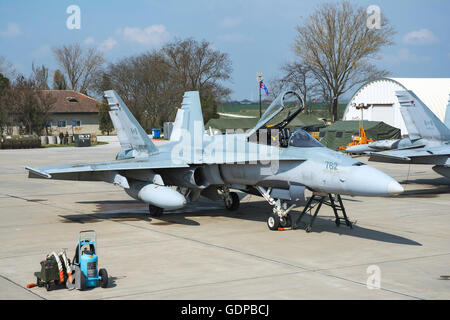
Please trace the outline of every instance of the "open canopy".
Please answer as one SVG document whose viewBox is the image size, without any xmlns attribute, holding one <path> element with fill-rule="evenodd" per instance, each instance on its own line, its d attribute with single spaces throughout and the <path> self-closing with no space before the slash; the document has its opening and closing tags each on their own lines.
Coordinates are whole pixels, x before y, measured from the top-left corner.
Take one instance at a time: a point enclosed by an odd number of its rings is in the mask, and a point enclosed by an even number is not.
<svg viewBox="0 0 450 320">
<path fill-rule="evenodd" d="M 304 107 L 303 101 L 299 95 L 293 91 L 288 90 L 281 93 L 270 105 L 255 126 L 246 136 L 250 136 L 263 127 L 270 128 L 270 127 L 277 128 L 286 126 Z"/>
</svg>

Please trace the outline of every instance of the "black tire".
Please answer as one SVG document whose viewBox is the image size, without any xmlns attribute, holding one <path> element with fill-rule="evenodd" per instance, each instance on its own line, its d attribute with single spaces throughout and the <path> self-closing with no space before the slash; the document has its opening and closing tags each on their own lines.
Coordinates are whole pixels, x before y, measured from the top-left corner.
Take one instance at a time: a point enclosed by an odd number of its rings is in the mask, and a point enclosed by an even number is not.
<svg viewBox="0 0 450 320">
<path fill-rule="evenodd" d="M 229 203 L 225 202 L 226 209 L 230 211 L 234 211 L 238 209 L 239 208 L 240 200 L 238 194 L 235 192 L 230 192 L 229 194 L 231 198 L 231 203 Z"/>
<path fill-rule="evenodd" d="M 86 278 L 83 272 L 80 269 L 80 290 L 83 291 L 86 289 Z"/>
<path fill-rule="evenodd" d="M 108 274 L 106 270 L 107 269 L 100 269 L 99 271 L 99 275 L 101 278 L 100 284 L 102 288 L 107 288 L 108 284 Z"/>
<path fill-rule="evenodd" d="M 156 206 L 150 205 L 149 206 L 149 212 L 150 216 L 157 217 L 161 216 L 163 214 L 163 210 L 165 209 Z"/>
<path fill-rule="evenodd" d="M 50 282 L 46 282 L 45 285 L 45 287 L 47 291 L 51 291 L 51 286 Z"/>
<path fill-rule="evenodd" d="M 292 220 L 290 215 L 288 214 L 284 219 L 280 219 L 280 226 L 284 228 L 288 228 L 292 226 Z"/>
<path fill-rule="evenodd" d="M 272 213 L 269 217 L 267 221 L 267 226 L 268 226 L 270 230 L 277 231 L 280 226 L 280 219 L 278 215 L 274 213 Z"/>
</svg>

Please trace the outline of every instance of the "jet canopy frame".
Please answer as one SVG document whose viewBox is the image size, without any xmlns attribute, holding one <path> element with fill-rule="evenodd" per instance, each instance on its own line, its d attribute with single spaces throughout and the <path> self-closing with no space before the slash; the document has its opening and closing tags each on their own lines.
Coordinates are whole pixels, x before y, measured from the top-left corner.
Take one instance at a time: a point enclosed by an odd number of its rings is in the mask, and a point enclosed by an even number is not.
<svg viewBox="0 0 450 320">
<path fill-rule="evenodd" d="M 286 90 L 277 96 L 277 97 L 269 106 L 255 126 L 247 135 L 248 138 L 258 130 L 266 128 L 275 129 L 282 129 L 288 125 L 304 108 L 304 102 L 299 94 L 292 90 Z M 283 115 L 287 112 L 286 116 Z"/>
</svg>

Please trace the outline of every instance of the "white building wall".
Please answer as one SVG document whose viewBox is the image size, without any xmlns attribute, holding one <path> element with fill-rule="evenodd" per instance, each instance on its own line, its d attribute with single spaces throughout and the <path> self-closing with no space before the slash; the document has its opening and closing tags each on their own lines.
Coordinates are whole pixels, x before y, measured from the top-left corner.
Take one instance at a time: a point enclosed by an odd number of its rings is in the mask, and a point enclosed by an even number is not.
<svg viewBox="0 0 450 320">
<path fill-rule="evenodd" d="M 407 130 L 400 111 L 400 106 L 394 91 L 403 90 L 411 90 L 420 98 L 441 121 L 444 121 L 446 107 L 450 90 L 450 78 L 385 78 L 370 82 L 364 85 L 357 91 L 348 104 L 344 113 L 343 120 L 360 120 L 361 116 L 361 111 L 353 107 L 353 103 L 357 105 L 361 103 L 374 106 L 364 111 L 364 120 L 378 121 L 382 121 L 401 130 L 402 135 L 407 135 Z"/>
<path fill-rule="evenodd" d="M 343 120 L 361 120 L 361 111 L 352 106 L 355 104 L 363 103 L 366 105 L 373 105 L 373 107 L 363 111 L 363 120 L 378 121 L 382 121 L 392 126 L 400 129 L 403 135 L 407 135 L 407 130 L 400 112 L 400 106 L 394 92 L 400 90 L 404 90 L 406 89 L 396 82 L 386 79 L 382 79 L 371 82 L 360 88 L 352 98 L 347 106 L 343 116 Z"/>
</svg>

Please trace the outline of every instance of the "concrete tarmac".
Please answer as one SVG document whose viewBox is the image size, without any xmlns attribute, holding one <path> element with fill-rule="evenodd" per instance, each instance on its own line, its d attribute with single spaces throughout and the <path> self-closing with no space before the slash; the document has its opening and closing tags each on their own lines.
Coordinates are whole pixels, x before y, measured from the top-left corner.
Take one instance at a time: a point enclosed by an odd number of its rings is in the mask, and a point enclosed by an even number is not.
<svg viewBox="0 0 450 320">
<path fill-rule="evenodd" d="M 441 276 L 450 275 L 450 179 L 443 178 L 432 171 L 430 166 L 369 163 L 398 180 L 407 191 L 402 195 L 393 198 L 343 197 L 347 212 L 351 220 L 356 222 L 352 230 L 345 226 L 336 227 L 332 210 L 328 206 L 322 209 L 310 233 L 304 232 L 304 223 L 297 230 L 270 231 L 265 222 L 272 209 L 262 198 L 241 194 L 241 204 L 237 212 L 228 212 L 221 203 L 206 202 L 189 206 L 185 209 L 165 213 L 160 219 L 147 216 L 147 206 L 132 199 L 120 188 L 103 182 L 80 182 L 28 179 L 23 165 L 36 167 L 44 165 L 112 160 L 120 148 L 117 143 L 87 148 L 57 148 L 22 150 L 0 150 L 0 277 L 0 299 L 277 299 L 450 299 L 450 280 L 440 280 Z M 73 257 L 79 230 L 96 229 L 98 237 L 99 268 L 107 268 L 110 278 L 109 287 L 90 289 L 84 292 L 62 288 L 49 291 L 38 287 L 27 289 L 26 285 L 36 280 L 33 273 L 40 270 L 40 262 L 48 253 L 66 248 L 69 258 Z M 378 274 L 381 288 L 371 290 L 371 285 Z M 301 212 L 302 207 L 295 209 L 294 218 Z M 368 163 L 366 157 L 359 157 L 361 161 Z"/>
</svg>

